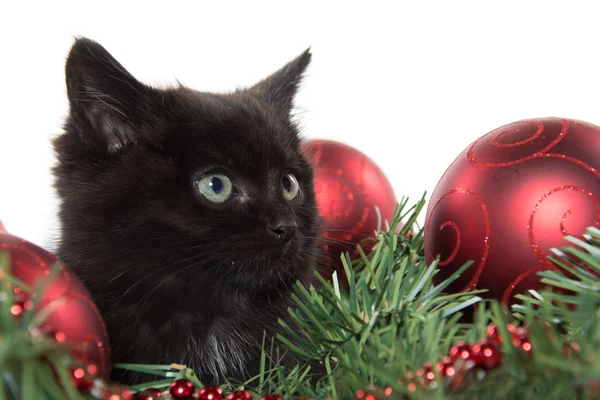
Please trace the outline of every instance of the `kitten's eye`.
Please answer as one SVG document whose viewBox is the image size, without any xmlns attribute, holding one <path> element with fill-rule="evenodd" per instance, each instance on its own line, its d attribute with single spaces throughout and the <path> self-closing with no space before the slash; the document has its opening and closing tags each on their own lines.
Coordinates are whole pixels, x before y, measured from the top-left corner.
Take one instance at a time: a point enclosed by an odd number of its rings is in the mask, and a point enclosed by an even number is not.
<svg viewBox="0 0 600 400">
<path fill-rule="evenodd" d="M 235 193 L 233 184 L 230 178 L 221 173 L 209 173 L 196 181 L 197 191 L 208 200 L 214 203 L 220 204 L 224 203 L 234 197 Z"/>
<path fill-rule="evenodd" d="M 282 182 L 282 188 L 285 199 L 290 201 L 297 197 L 299 190 L 299 185 L 297 180 L 294 175 L 288 174 L 283 177 Z"/>
</svg>

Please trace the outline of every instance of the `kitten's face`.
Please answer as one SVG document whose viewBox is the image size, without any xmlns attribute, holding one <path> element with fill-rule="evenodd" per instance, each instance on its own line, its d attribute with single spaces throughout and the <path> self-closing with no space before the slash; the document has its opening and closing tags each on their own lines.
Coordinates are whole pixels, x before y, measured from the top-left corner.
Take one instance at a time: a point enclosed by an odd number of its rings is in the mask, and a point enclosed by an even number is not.
<svg viewBox="0 0 600 400">
<path fill-rule="evenodd" d="M 292 98 L 311 55 L 305 53 L 282 69 L 250 89 L 228 94 L 201 93 L 184 88 L 158 90 L 139 83 L 98 44 L 80 39 L 74 46 L 67 63 L 67 81 L 71 110 L 65 133 L 55 141 L 59 162 L 56 171 L 58 192 L 62 199 L 61 216 L 63 231 L 61 254 L 71 263 L 95 263 L 93 275 L 101 280 L 119 279 L 130 284 L 144 280 L 182 291 L 194 286 L 207 290 L 225 285 L 242 290 L 259 291 L 289 285 L 298 279 L 304 279 L 312 273 L 318 225 L 311 167 L 301 153 L 297 129 L 289 118 Z"/>
</svg>

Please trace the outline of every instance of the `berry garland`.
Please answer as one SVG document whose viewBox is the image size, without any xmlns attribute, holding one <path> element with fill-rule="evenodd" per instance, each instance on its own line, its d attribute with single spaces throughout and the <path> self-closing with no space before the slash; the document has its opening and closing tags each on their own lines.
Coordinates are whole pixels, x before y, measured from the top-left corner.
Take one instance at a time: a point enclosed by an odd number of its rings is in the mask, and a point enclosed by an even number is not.
<svg viewBox="0 0 600 400">
<path fill-rule="evenodd" d="M 495 324 L 490 324 L 487 329 L 487 338 L 476 343 L 458 342 L 450 349 L 449 353 L 434 365 L 428 362 L 416 371 L 407 374 L 399 380 L 399 384 L 406 385 L 409 392 L 415 392 L 417 388 L 432 389 L 437 383 L 437 379 L 448 382 L 449 386 L 454 389 L 462 388 L 468 373 L 479 371 L 487 372 L 500 367 L 503 361 L 503 355 L 500 349 L 502 341 Z M 205 400 L 253 400 L 253 396 L 247 390 L 241 390 L 230 393 L 226 396 L 221 388 L 213 386 L 208 386 L 201 389 L 196 394 L 196 388 L 193 383 L 185 379 L 178 379 L 173 382 L 168 390 L 163 391 L 153 388 L 147 389 L 138 394 L 137 400 L 159 400 L 163 398 L 177 400 L 190 400 L 194 399 Z M 126 389 L 114 385 L 104 389 L 103 393 L 99 390 L 102 385 L 98 380 L 94 381 L 95 367 L 91 364 L 87 369 L 79 368 L 73 370 L 73 384 L 83 392 L 88 390 L 99 399 L 120 400 L 134 399 L 132 393 Z M 508 324 L 507 329 L 511 336 L 512 345 L 518 348 L 526 354 L 531 355 L 533 350 L 529 337 L 528 329 Z M 379 400 L 391 397 L 393 388 L 389 387 L 383 390 L 376 388 L 370 388 L 358 390 L 355 395 L 355 400 Z M 564 347 L 566 356 L 573 351 L 578 351 L 579 347 L 576 343 L 570 343 Z M 282 400 L 282 396 L 271 394 L 260 398 L 260 400 Z M 304 397 L 297 400 L 310 400 Z"/>
<path fill-rule="evenodd" d="M 487 372 L 498 368 L 502 363 L 504 358 L 500 348 L 502 341 L 495 323 L 490 323 L 487 328 L 487 338 L 473 344 L 462 341 L 455 344 L 450 350 L 448 356 L 444 356 L 435 366 L 428 362 L 424 363 L 422 367 L 415 372 L 408 373 L 397 382 L 402 385 L 406 385 L 409 392 L 415 392 L 417 388 L 432 389 L 437 385 L 437 378 L 448 383 L 452 389 L 461 388 L 464 384 L 468 373 L 479 371 Z M 529 330 L 524 327 L 517 327 L 512 324 L 507 324 L 506 328 L 510 334 L 511 343 L 525 354 L 532 356 L 533 348 L 529 338 Z M 355 400 L 380 400 L 392 396 L 392 388 L 388 387 L 384 390 L 374 387 L 372 388 L 358 390 L 355 395 Z M 564 354 L 568 356 L 574 351 L 579 351 L 579 344 L 571 342 L 564 345 L 563 350 Z"/>
</svg>

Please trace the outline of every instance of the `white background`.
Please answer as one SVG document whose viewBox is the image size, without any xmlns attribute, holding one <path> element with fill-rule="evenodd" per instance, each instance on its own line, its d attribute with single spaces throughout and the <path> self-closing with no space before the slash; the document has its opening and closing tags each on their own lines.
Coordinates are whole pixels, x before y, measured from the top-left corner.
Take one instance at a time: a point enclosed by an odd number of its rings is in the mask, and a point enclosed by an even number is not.
<svg viewBox="0 0 600 400">
<path fill-rule="evenodd" d="M 286 63 L 310 45 L 314 59 L 297 100 L 305 136 L 335 139 L 359 148 L 378 163 L 389 178 L 398 196 L 405 194 L 416 200 L 426 190 L 431 193 L 445 169 L 470 142 L 491 130 L 509 122 L 530 117 L 559 116 L 580 119 L 600 125 L 600 60 L 600 11 L 593 2 L 513 1 L 483 2 L 478 1 L 330 2 L 175 2 L 26 2 L 0 2 L 0 218 L 11 232 L 48 247 L 57 232 L 56 205 L 50 169 L 54 160 L 49 140 L 59 133 L 67 108 L 63 70 L 65 57 L 75 35 L 84 35 L 100 42 L 130 71 L 144 82 L 165 85 L 179 81 L 200 90 L 229 90 L 255 82 Z"/>
</svg>

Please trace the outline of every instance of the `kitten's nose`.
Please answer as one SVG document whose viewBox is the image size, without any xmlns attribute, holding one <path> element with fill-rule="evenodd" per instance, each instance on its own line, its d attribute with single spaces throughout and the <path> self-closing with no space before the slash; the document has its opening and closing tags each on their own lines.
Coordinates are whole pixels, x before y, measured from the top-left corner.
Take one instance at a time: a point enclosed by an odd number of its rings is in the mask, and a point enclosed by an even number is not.
<svg viewBox="0 0 600 400">
<path fill-rule="evenodd" d="M 280 223 L 278 224 L 268 226 L 268 231 L 274 239 L 282 244 L 284 244 L 290 241 L 294 235 L 297 227 L 295 223 L 290 225 L 289 221 L 287 224 Z"/>
</svg>

